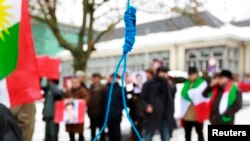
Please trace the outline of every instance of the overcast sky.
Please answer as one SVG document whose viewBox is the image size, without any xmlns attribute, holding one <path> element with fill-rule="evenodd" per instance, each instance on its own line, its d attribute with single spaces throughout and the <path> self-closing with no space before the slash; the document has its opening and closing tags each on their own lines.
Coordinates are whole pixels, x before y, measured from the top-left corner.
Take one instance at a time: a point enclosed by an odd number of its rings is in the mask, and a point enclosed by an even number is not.
<svg viewBox="0 0 250 141">
<path fill-rule="evenodd" d="M 250 19 L 250 0 L 206 0 L 205 7 L 206 11 L 207 10 L 220 19 L 225 22 L 229 22 L 233 20 L 238 21 L 246 19 Z M 81 1 L 83 0 L 59 0 L 60 4 L 58 8 L 57 14 L 59 18 L 60 21 L 65 23 L 74 24 L 78 26 L 81 25 L 82 10 Z M 137 23 L 142 23 L 160 19 L 166 18 L 170 15 L 162 14 L 152 14 L 154 15 L 144 13 L 142 12 L 138 12 L 137 15 Z M 111 0 L 114 2 L 110 3 L 112 4 L 106 5 L 104 9 L 98 11 L 98 15 L 104 12 L 106 7 L 114 6 L 125 7 L 126 5 L 126 0 Z M 151 1 L 152 3 L 152 0 L 148 0 Z"/>
<path fill-rule="evenodd" d="M 233 19 L 237 21 L 241 20 L 248 19 L 250 18 L 250 0 L 208 0 L 207 4 L 206 5 L 206 9 L 216 16 L 222 20 L 227 22 L 232 20 Z"/>
</svg>

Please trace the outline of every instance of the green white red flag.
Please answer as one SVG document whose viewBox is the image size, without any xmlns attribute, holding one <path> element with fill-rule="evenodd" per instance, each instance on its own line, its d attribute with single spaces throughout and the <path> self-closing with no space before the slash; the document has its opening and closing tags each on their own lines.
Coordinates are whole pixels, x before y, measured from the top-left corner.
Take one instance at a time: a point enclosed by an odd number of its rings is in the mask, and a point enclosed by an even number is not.
<svg viewBox="0 0 250 141">
<path fill-rule="evenodd" d="M 31 26 L 30 19 L 28 11 L 28 4 L 27 0 L 0 0 L 0 103 L 2 103 L 9 107 L 32 102 L 41 98 L 42 98 L 40 91 L 39 74 L 35 54 Z"/>
<path fill-rule="evenodd" d="M 193 104 L 194 106 L 198 121 L 198 122 L 202 122 L 207 119 L 208 119 L 209 114 L 207 111 L 207 103 L 209 99 L 204 97 L 203 95 L 203 91 L 205 90 L 207 86 L 207 82 L 202 78 L 199 78 L 191 85 L 190 81 L 188 79 L 184 84 L 184 86 L 181 93 L 181 115 L 183 118 L 186 113 L 190 104 Z"/>
<path fill-rule="evenodd" d="M 232 107 L 234 103 L 235 103 L 237 99 L 238 88 L 235 83 L 229 82 L 225 87 L 225 88 L 222 95 L 219 105 L 219 109 L 218 110 L 221 116 L 223 122 L 224 120 L 225 124 L 226 122 L 230 122 L 232 119 L 232 117 L 229 117 L 224 115 L 227 110 Z M 214 87 L 212 93 L 211 97 L 208 103 L 208 112 L 210 113 L 212 106 L 218 93 L 218 87 Z"/>
</svg>

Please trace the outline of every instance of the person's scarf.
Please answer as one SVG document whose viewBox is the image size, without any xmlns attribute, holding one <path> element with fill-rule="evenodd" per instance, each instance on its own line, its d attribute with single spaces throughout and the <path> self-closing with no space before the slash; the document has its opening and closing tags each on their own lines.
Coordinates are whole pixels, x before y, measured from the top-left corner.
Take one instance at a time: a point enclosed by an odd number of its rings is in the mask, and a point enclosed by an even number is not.
<svg viewBox="0 0 250 141">
<path fill-rule="evenodd" d="M 231 82 L 229 84 L 228 82 L 224 89 L 219 105 L 219 114 L 221 115 L 222 121 L 227 122 L 231 120 L 230 117 L 227 117 L 224 115 L 228 108 L 230 108 L 235 102 L 237 98 L 237 93 L 238 89 L 236 85 Z M 212 105 L 213 104 L 218 93 L 219 86 L 215 86 L 213 89 L 212 93 L 211 94 L 211 98 L 208 105 L 209 105 L 209 112 L 211 111 Z"/>
<path fill-rule="evenodd" d="M 207 87 L 207 83 L 203 78 L 199 77 L 191 84 L 191 83 L 188 79 L 184 84 L 184 86 L 181 93 L 181 114 L 182 118 L 183 118 L 188 110 L 189 107 L 192 103 L 194 106 L 197 117 L 198 122 L 202 123 L 204 120 L 208 119 L 208 113 L 206 112 L 207 104 L 208 99 L 203 96 L 203 92 L 206 88 Z"/>
</svg>

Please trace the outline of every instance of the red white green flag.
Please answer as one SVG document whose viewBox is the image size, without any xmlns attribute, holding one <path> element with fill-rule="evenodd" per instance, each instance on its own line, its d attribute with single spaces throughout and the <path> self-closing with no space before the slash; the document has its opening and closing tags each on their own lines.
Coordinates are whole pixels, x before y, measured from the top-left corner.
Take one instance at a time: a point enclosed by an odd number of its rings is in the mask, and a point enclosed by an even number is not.
<svg viewBox="0 0 250 141">
<path fill-rule="evenodd" d="M 201 78 L 199 78 L 191 85 L 190 81 L 187 80 L 184 84 L 184 86 L 181 93 L 181 115 L 183 118 L 187 111 L 189 106 L 192 104 L 194 105 L 195 111 L 197 116 L 198 122 L 202 122 L 207 119 L 208 119 L 207 107 L 207 103 L 209 99 L 204 97 L 203 95 L 203 91 L 205 90 L 207 86 L 207 82 L 203 79 Z"/>
<path fill-rule="evenodd" d="M 236 102 L 237 98 L 238 88 L 234 83 L 230 82 L 231 83 L 227 83 L 227 84 L 222 95 L 219 105 L 219 109 L 218 109 L 222 119 L 222 121 L 227 122 L 229 122 L 233 119 L 230 117 L 228 117 L 224 115 L 227 110 L 232 107 L 235 102 Z M 208 103 L 208 112 L 210 113 L 212 106 L 216 97 L 218 93 L 218 87 L 214 87 L 212 93 L 211 97 Z"/>
<path fill-rule="evenodd" d="M 36 58 L 35 59 L 35 54 L 32 36 L 31 29 L 30 19 L 28 11 L 28 4 L 27 0 L 0 0 L 0 103 L 2 103 L 9 107 L 14 106 L 21 104 L 28 103 L 41 98 L 40 89 L 39 76 Z"/>
</svg>

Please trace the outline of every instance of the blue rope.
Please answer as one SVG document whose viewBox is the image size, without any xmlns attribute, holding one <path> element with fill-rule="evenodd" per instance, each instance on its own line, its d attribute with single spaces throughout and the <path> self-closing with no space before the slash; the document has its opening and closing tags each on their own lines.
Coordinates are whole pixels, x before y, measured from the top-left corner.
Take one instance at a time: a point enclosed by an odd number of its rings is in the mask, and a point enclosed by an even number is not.
<svg viewBox="0 0 250 141">
<path fill-rule="evenodd" d="M 139 141 L 143 141 L 142 140 L 141 136 L 136 127 L 134 123 L 129 114 L 127 105 L 126 100 L 125 92 L 124 83 L 124 78 L 126 70 L 126 64 L 127 60 L 126 59 L 126 54 L 124 57 L 124 67 L 122 75 L 122 93 L 123 103 L 126 114 L 127 117 L 131 124 L 133 129 L 136 134 L 137 137 Z"/>
<path fill-rule="evenodd" d="M 119 61 L 118 66 L 117 64 L 116 70 L 114 74 L 112 82 L 109 90 L 108 99 L 107 108 L 106 108 L 107 110 L 106 111 L 104 123 L 101 129 L 94 139 L 93 141 L 97 141 L 100 136 L 105 129 L 107 125 L 109 115 L 110 109 L 111 100 L 112 100 L 113 89 L 116 79 L 120 66 L 123 60 L 123 56 L 122 56 Z"/>
<path fill-rule="evenodd" d="M 130 6 L 130 0 L 127 0 L 127 6 L 128 4 L 127 8 L 128 7 Z"/>
<path fill-rule="evenodd" d="M 113 89 L 118 72 L 122 61 L 124 61 L 124 64 L 122 76 L 122 92 L 123 106 L 125 110 L 126 115 L 131 124 L 132 127 L 137 136 L 139 141 L 142 141 L 142 139 L 137 129 L 130 116 L 129 115 L 128 109 L 126 101 L 125 91 L 124 84 L 124 77 L 126 70 L 126 64 L 127 60 L 126 59 L 127 53 L 129 53 L 133 48 L 134 42 L 135 44 L 136 28 L 136 10 L 134 7 L 130 6 L 130 0 L 128 0 L 128 7 L 126 11 L 124 16 L 125 28 L 125 42 L 123 46 L 123 54 L 119 61 L 118 66 L 117 64 L 116 70 L 114 74 L 113 78 L 109 92 L 108 98 L 107 109 L 106 111 L 104 123 L 101 129 L 93 141 L 97 141 L 100 136 L 105 129 L 107 125 L 108 120 L 110 111 L 110 106 L 112 98 Z"/>
<path fill-rule="evenodd" d="M 125 32 L 125 42 L 123 46 L 123 54 L 126 54 L 131 51 L 135 42 L 136 30 L 136 9 L 134 7 L 130 6 L 129 6 L 125 13 L 124 17 L 125 27 L 126 27 Z"/>
</svg>

